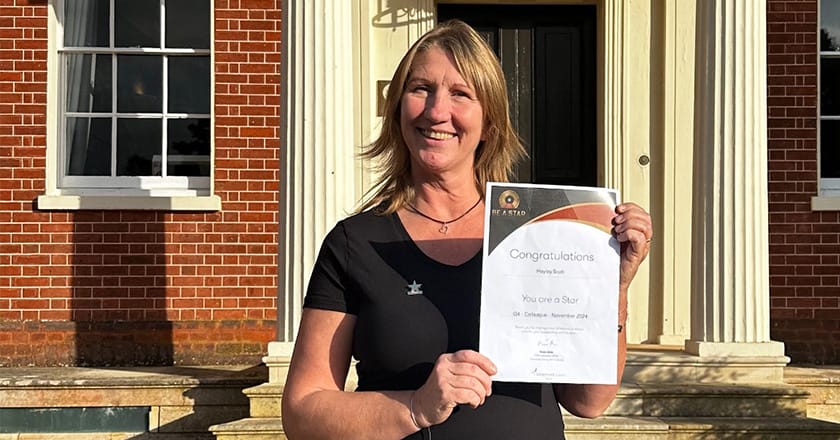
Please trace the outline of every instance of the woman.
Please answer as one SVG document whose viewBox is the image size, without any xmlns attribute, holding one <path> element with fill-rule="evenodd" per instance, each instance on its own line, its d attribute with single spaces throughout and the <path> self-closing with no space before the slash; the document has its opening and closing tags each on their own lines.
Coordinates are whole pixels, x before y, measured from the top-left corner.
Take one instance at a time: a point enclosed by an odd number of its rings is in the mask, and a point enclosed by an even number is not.
<svg viewBox="0 0 840 440">
<path fill-rule="evenodd" d="M 487 181 L 506 181 L 513 165 L 524 151 L 510 123 L 504 77 L 494 54 L 477 33 L 461 21 L 452 21 L 436 27 L 412 46 L 396 70 L 388 92 L 381 136 L 363 154 L 383 161 L 382 178 L 359 213 L 339 223 L 325 239 L 308 287 L 300 328 L 284 392 L 282 414 L 285 431 L 290 439 L 376 439 L 431 438 L 440 439 L 497 438 L 562 439 L 563 423 L 558 403 L 574 414 L 592 418 L 602 413 L 615 396 L 619 385 L 492 383 L 495 364 L 477 351 L 484 204 L 483 189 Z M 617 206 L 613 232 L 622 245 L 619 306 L 626 311 L 627 287 L 647 253 L 652 232 L 649 215 L 633 203 Z M 343 392 L 351 355 L 356 358 L 359 381 L 357 392 Z M 625 333 L 619 332 L 617 378 L 622 374 L 626 352 Z M 621 313 L 617 322 L 623 325 L 627 313 Z"/>
</svg>

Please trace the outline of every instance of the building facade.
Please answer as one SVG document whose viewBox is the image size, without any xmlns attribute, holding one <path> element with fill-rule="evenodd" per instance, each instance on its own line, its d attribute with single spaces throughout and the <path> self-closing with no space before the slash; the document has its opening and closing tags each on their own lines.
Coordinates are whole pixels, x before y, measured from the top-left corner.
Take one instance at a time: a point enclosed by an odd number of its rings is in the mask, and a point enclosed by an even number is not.
<svg viewBox="0 0 840 440">
<path fill-rule="evenodd" d="M 775 1 L 767 2 L 768 104 L 768 161 L 770 231 L 771 333 L 775 339 L 785 342 L 787 353 L 794 361 L 804 363 L 840 363 L 840 240 L 840 207 L 836 190 L 838 139 L 835 119 L 840 112 L 830 102 L 836 102 L 838 82 L 836 59 L 840 13 L 835 1 Z"/>
<path fill-rule="evenodd" d="M 276 334 L 279 149 L 279 4 L 271 0 L 187 1 L 165 9 L 118 1 L 11 0 L 0 3 L 0 162 L 0 365 L 140 365 L 257 363 Z"/>
<path fill-rule="evenodd" d="M 123 1 L 0 0 L 0 356 L 7 365 L 136 365 L 252 363 L 268 353 L 267 363 L 281 365 L 291 352 L 308 272 L 325 232 L 351 211 L 372 179 L 369 167 L 354 156 L 377 132 L 379 100 L 401 55 L 415 39 L 445 17 L 459 17 L 478 26 L 496 46 L 506 67 L 514 53 L 527 53 L 534 70 L 551 72 L 542 78 L 511 70 L 511 84 L 542 86 L 567 73 L 579 93 L 568 115 L 583 118 L 573 125 L 538 118 L 556 100 L 513 86 L 515 120 L 531 146 L 532 161 L 520 169 L 521 180 L 610 186 L 652 211 L 656 232 L 653 250 L 632 288 L 628 332 L 631 344 L 683 353 L 680 363 L 693 366 L 725 357 L 775 373 L 791 358 L 794 362 L 837 363 L 840 326 L 839 197 L 818 168 L 820 152 L 831 149 L 819 126 L 832 115 L 818 109 L 826 78 L 818 44 L 821 8 L 819 0 L 750 0 L 743 2 L 652 2 L 632 0 L 478 2 L 417 0 L 314 3 L 290 0 L 188 0 L 148 9 Z M 535 167 L 555 138 L 585 138 L 587 160 L 546 170 Z M 545 61 L 570 46 L 556 66 Z"/>
</svg>

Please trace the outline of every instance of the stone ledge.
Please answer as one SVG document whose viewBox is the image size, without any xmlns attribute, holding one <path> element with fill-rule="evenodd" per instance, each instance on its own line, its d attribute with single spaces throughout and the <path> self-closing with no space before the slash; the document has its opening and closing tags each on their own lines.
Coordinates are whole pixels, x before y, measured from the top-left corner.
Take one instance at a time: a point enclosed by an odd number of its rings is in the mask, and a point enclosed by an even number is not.
<svg viewBox="0 0 840 440">
<path fill-rule="evenodd" d="M 782 383 L 785 367 L 790 359 L 784 356 L 697 356 L 682 351 L 645 349 L 647 350 L 629 350 L 623 380 L 631 382 L 652 383 L 670 383 L 674 382 L 691 383 L 714 383 L 737 384 L 766 383 Z"/>
<path fill-rule="evenodd" d="M 249 400 L 241 390 L 265 382 L 268 375 L 265 366 L 250 366 L 91 368 L 68 367 L 48 368 L 0 368 L 0 407 L 33 408 L 141 406 L 150 408 L 148 426 L 152 432 L 135 434 L 105 433 L 89 433 L 79 436 L 70 435 L 23 433 L 10 437 L 0 436 L 0 440 L 42 439 L 117 440 L 127 439 L 134 440 L 164 440 L 213 439 L 209 426 L 235 420 L 249 415 Z"/>
<path fill-rule="evenodd" d="M 249 418 L 212 426 L 208 429 L 215 435 L 216 440 L 285 440 L 286 438 L 282 426 L 282 420 L 278 417 L 272 418 Z"/>
<path fill-rule="evenodd" d="M 213 435 L 209 433 L 205 434 L 195 433 L 185 434 L 181 433 L 175 434 L 169 434 L 149 432 L 137 433 L 31 433 L 0 434 L 0 440 L 216 440 Z"/>
<path fill-rule="evenodd" d="M 585 419 L 565 415 L 566 437 L 570 440 L 613 440 L 648 439 L 677 440 L 701 438 L 706 439 L 729 439 L 733 438 L 762 440 L 771 439 L 833 439 L 840 438 L 840 425 L 812 419 L 792 417 L 716 418 L 678 418 L 634 417 L 602 417 L 594 419 Z M 281 418 L 252 418 L 210 427 L 219 440 L 251 440 L 284 439 Z"/>
<path fill-rule="evenodd" d="M 276 417 L 281 416 L 281 407 L 282 395 L 284 388 L 283 384 L 266 383 L 242 390 L 250 401 L 250 417 L 258 418 L 267 417 Z"/>
<path fill-rule="evenodd" d="M 604 416 L 593 419 L 578 418 L 570 415 L 564 415 L 565 431 L 566 440 L 669 440 L 669 426 L 665 423 L 654 418 Z"/>
<path fill-rule="evenodd" d="M 840 366 L 830 365 L 832 366 L 788 366 L 785 370 L 785 382 L 792 384 L 831 384 L 840 385 Z"/>
<path fill-rule="evenodd" d="M 806 416 L 808 393 L 793 386 L 780 384 L 757 384 L 753 386 L 717 384 L 677 383 L 672 384 L 650 383 L 625 383 L 621 387 L 615 400 L 604 414 L 610 416 L 635 417 L 658 417 L 681 416 L 713 417 L 762 416 L 791 417 Z"/>
<path fill-rule="evenodd" d="M 25 387 L 57 388 L 66 387 L 78 388 L 83 387 L 132 386 L 182 386 L 186 385 L 241 384 L 245 385 L 263 383 L 269 374 L 264 366 L 243 365 L 245 366 L 193 366 L 100 368 L 72 367 L 24 367 L 0 368 L 0 388 Z"/>
<path fill-rule="evenodd" d="M 566 437 L 570 440 L 622 440 L 639 439 L 684 440 L 701 438 L 705 440 L 722 439 L 777 440 L 802 439 L 840 439 L 840 425 L 817 420 L 799 417 L 711 418 L 659 417 L 602 417 L 594 419 L 583 419 L 565 415 Z"/>
<path fill-rule="evenodd" d="M 835 440 L 840 438 L 840 424 L 802 417 L 749 417 L 747 418 L 660 418 L 663 422 L 668 423 L 671 431 L 671 440 L 684 440 L 701 438 L 706 439 L 725 438 L 729 439 L 734 438 L 749 440 L 787 440 L 792 439 Z"/>
</svg>

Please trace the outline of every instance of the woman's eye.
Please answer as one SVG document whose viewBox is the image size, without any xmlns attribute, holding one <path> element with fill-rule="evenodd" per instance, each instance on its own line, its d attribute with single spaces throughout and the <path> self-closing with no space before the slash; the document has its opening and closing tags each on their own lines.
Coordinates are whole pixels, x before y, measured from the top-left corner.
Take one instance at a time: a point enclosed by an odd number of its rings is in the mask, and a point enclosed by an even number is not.
<svg viewBox="0 0 840 440">
<path fill-rule="evenodd" d="M 467 99 L 471 99 L 473 98 L 472 94 L 466 91 L 460 90 L 456 90 L 452 92 L 452 96 L 467 98 Z"/>
</svg>

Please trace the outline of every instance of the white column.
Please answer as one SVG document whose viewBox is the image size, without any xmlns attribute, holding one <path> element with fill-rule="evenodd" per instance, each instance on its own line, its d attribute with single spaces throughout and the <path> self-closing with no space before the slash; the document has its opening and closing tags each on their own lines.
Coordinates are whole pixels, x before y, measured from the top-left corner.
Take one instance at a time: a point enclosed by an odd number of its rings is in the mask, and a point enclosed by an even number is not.
<svg viewBox="0 0 840 440">
<path fill-rule="evenodd" d="M 337 220 L 351 213 L 355 204 L 356 141 L 354 127 L 354 83 L 352 2 L 316 0 L 285 0 L 283 7 L 281 96 L 284 105 L 281 112 L 282 136 L 281 142 L 280 235 L 278 315 L 278 341 L 269 344 L 269 357 L 288 357 L 298 327 L 303 295 L 312 265 L 324 236 Z"/>
<path fill-rule="evenodd" d="M 695 160 L 692 253 L 692 322 L 690 339 L 686 343 L 687 352 L 704 357 L 722 357 L 741 356 L 766 357 L 769 363 L 785 363 L 783 344 L 771 341 L 769 335 L 769 293 L 766 128 L 766 61 L 765 0 L 743 0 L 735 1 L 709 0 L 698 3 L 696 94 Z"/>
</svg>

